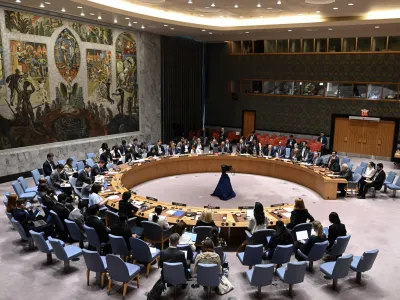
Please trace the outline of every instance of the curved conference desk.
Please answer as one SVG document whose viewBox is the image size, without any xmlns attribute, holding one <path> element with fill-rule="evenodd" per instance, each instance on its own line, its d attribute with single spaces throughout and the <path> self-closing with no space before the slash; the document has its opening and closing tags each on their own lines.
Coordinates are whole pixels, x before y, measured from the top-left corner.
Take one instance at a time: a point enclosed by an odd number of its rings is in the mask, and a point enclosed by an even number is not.
<svg viewBox="0 0 400 300">
<path fill-rule="evenodd" d="M 136 186 L 147 181 L 168 176 L 193 173 L 220 172 L 222 164 L 231 165 L 236 173 L 242 173 L 274 177 L 300 184 L 313 190 L 327 200 L 336 199 L 337 183 L 348 183 L 344 179 L 328 177 L 328 173 L 321 167 L 309 167 L 275 158 L 270 159 L 247 156 L 226 155 L 222 156 L 212 155 L 202 155 L 200 156 L 190 156 L 168 157 L 153 159 L 131 165 L 121 165 L 118 173 L 112 176 L 110 190 L 101 194 L 102 197 L 110 197 L 107 206 L 111 209 L 118 210 L 118 203 L 123 192 L 132 189 Z M 140 218 L 147 219 L 156 206 L 160 205 L 164 207 L 163 215 L 167 216 L 169 223 L 174 224 L 183 221 L 190 226 L 196 225 L 196 216 L 203 211 L 204 207 L 187 206 L 183 203 L 170 203 L 162 202 L 162 199 L 147 197 L 152 195 L 133 195 L 132 199 L 140 208 L 137 214 Z M 216 206 L 211 207 L 216 225 L 222 228 L 221 235 L 225 230 L 230 239 L 231 229 L 243 231 L 248 225 L 246 218 L 246 207 L 241 208 L 235 207 L 227 209 L 220 209 Z M 265 207 L 265 212 L 268 218 L 270 226 L 274 226 L 279 219 L 286 224 L 290 221 L 290 212 L 293 206 L 288 204 L 277 204 L 270 207 Z"/>
</svg>

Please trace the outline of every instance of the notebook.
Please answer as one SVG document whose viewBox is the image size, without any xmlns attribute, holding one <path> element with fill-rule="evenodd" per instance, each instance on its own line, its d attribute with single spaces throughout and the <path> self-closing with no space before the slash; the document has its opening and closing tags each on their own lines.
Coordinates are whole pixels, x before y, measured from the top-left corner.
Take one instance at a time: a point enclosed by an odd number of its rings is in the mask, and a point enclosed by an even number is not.
<svg viewBox="0 0 400 300">
<path fill-rule="evenodd" d="M 33 221 L 33 225 L 36 227 L 40 227 L 46 225 L 47 223 L 43 220 L 36 220 L 38 221 Z"/>
<path fill-rule="evenodd" d="M 186 213 L 183 211 L 177 211 L 172 215 L 175 217 L 180 217 Z"/>
</svg>

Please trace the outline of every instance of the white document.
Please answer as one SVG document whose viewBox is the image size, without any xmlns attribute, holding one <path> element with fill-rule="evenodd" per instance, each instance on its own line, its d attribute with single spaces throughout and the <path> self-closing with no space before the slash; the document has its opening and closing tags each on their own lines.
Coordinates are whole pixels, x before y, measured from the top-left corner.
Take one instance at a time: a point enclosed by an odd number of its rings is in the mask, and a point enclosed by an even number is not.
<svg viewBox="0 0 400 300">
<path fill-rule="evenodd" d="M 110 189 L 106 189 L 102 191 L 103 193 L 112 191 Z"/>
<path fill-rule="evenodd" d="M 298 231 L 296 232 L 296 236 L 297 240 L 307 240 L 309 238 L 308 233 L 305 229 L 304 231 Z"/>
<path fill-rule="evenodd" d="M 185 254 L 185 259 L 187 259 L 187 251 L 185 250 L 179 250 Z"/>
<path fill-rule="evenodd" d="M 176 210 L 168 210 L 166 213 L 170 215 L 172 215 L 176 213 Z"/>
<path fill-rule="evenodd" d="M 252 209 L 247 209 L 246 212 L 247 217 L 249 218 L 250 217 L 254 217 L 254 210 Z"/>
<path fill-rule="evenodd" d="M 149 247 L 151 254 L 153 254 L 157 252 L 157 249 L 153 247 Z"/>
<path fill-rule="evenodd" d="M 114 175 L 118 174 L 118 172 L 112 171 L 108 171 L 108 175 Z"/>
<path fill-rule="evenodd" d="M 109 200 L 116 200 L 120 198 L 118 195 L 113 195 L 106 198 Z"/>
<path fill-rule="evenodd" d="M 287 218 L 290 218 L 291 217 L 291 213 L 287 213 L 289 212 L 285 213 L 282 213 L 283 216 Z"/>
<path fill-rule="evenodd" d="M 288 208 L 283 208 L 284 210 L 290 213 L 293 211 L 293 208 L 287 207 Z"/>
</svg>

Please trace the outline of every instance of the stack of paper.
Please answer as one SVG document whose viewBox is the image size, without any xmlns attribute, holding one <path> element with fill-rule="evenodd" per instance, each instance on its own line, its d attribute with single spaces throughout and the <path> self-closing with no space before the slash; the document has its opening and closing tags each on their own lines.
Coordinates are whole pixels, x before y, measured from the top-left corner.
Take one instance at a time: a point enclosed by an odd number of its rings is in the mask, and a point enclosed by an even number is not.
<svg viewBox="0 0 400 300">
<path fill-rule="evenodd" d="M 117 195 L 113 195 L 106 198 L 109 200 L 118 200 L 120 197 Z"/>
<path fill-rule="evenodd" d="M 291 213 L 282 213 L 283 216 L 287 218 L 290 218 L 291 217 Z"/>
<path fill-rule="evenodd" d="M 176 210 L 169 210 L 165 213 L 169 215 L 174 215 L 176 212 Z"/>
</svg>

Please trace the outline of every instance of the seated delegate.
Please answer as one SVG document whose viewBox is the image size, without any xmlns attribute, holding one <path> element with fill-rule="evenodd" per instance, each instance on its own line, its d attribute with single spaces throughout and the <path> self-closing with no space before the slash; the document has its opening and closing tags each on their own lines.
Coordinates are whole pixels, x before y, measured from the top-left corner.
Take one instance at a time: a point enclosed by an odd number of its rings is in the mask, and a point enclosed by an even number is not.
<svg viewBox="0 0 400 300">
<path fill-rule="evenodd" d="M 102 187 L 99 183 L 94 183 L 91 189 L 91 191 L 89 197 L 89 207 L 95 205 L 99 205 L 97 206 L 101 207 L 105 205 L 105 203 L 109 200 L 105 199 L 104 200 L 97 194 L 101 191 Z"/>
<path fill-rule="evenodd" d="M 376 171 L 375 168 L 376 167 L 374 162 L 369 162 L 361 178 L 358 183 L 358 188 L 360 191 L 360 185 L 366 182 L 364 181 L 366 180 L 371 180 L 371 179 L 374 175 Z"/>
<path fill-rule="evenodd" d="M 319 221 L 315 220 L 312 223 L 313 229 L 316 235 L 312 234 L 304 245 L 299 245 L 302 243 L 298 243 L 298 247 L 301 251 L 303 254 L 308 255 L 310 252 L 315 243 L 318 243 L 323 242 L 327 240 L 326 236 L 324 233 L 322 224 Z M 302 261 L 305 259 L 297 254 L 296 250 L 295 256 L 298 261 Z"/>
<path fill-rule="evenodd" d="M 353 179 L 352 171 L 348 168 L 347 164 L 342 164 L 342 169 L 340 172 L 336 172 L 333 174 L 339 175 L 340 178 L 343 178 L 347 180 L 348 181 L 352 181 Z M 338 187 L 338 191 L 340 191 L 340 196 L 344 197 L 346 195 L 346 191 L 345 189 L 347 185 L 348 184 L 343 183 L 339 183 L 337 189 Z"/>
<path fill-rule="evenodd" d="M 360 185 L 359 195 L 358 198 L 363 199 L 365 199 L 365 196 L 369 188 L 374 187 L 376 191 L 381 189 L 386 178 L 386 174 L 383 170 L 383 166 L 382 162 L 377 164 L 377 169 L 374 175 L 370 180 L 366 180 L 362 183 Z"/>
<path fill-rule="evenodd" d="M 326 166 L 327 166 L 330 171 L 335 172 L 339 172 L 340 170 L 339 158 L 336 151 L 332 151 L 332 155 L 329 158 Z"/>
<path fill-rule="evenodd" d="M 338 237 L 347 235 L 347 231 L 345 225 L 341 223 L 341 221 L 337 213 L 335 212 L 331 212 L 329 216 L 329 220 L 331 224 L 329 227 L 328 232 L 328 238 L 329 244 L 327 250 L 329 252 L 333 246 L 335 241 Z"/>
<path fill-rule="evenodd" d="M 197 267 L 199 263 L 204 264 L 218 264 L 219 274 L 222 274 L 222 270 L 221 261 L 219 254 L 215 252 L 214 248 L 214 244 L 210 238 L 206 238 L 202 243 L 202 252 L 196 256 L 195 262 L 194 265 L 194 270 L 195 274 L 197 271 Z"/>
<path fill-rule="evenodd" d="M 169 228 L 169 225 L 166 216 L 162 216 L 163 207 L 160 205 L 159 205 L 155 208 L 154 212 L 149 214 L 148 221 L 150 221 L 156 223 L 160 225 L 163 230 L 164 228 L 164 230 Z"/>
<path fill-rule="evenodd" d="M 86 210 L 86 214 L 87 216 L 85 221 L 85 225 L 94 228 L 98 236 L 101 243 L 106 243 L 110 240 L 108 234 L 110 233 L 110 229 L 104 225 L 104 224 L 98 215 L 100 210 L 99 209 L 99 205 L 95 204 L 96 205 L 89 206 Z"/>
<path fill-rule="evenodd" d="M 130 226 L 128 224 L 128 219 L 126 215 L 122 213 L 119 213 L 119 220 L 118 224 L 115 224 L 110 226 L 110 233 L 113 235 L 123 237 L 129 250 L 131 250 L 130 241 L 128 240 L 132 237 L 135 238 L 139 237 L 135 234 L 132 234 Z"/>
<path fill-rule="evenodd" d="M 213 219 L 212 212 L 212 211 L 208 209 L 204 209 L 201 214 L 199 219 L 197 221 L 195 227 L 200 226 L 216 226 Z"/>
<path fill-rule="evenodd" d="M 297 225 L 302 223 L 306 223 L 308 219 L 311 222 L 315 220 L 305 207 L 304 200 L 300 198 L 296 198 L 298 199 L 295 199 L 294 210 L 291 212 L 290 223 L 286 225 L 288 229 L 292 229 Z"/>
<path fill-rule="evenodd" d="M 267 247 L 268 251 L 268 255 L 267 258 L 269 261 L 272 257 L 275 250 L 278 245 L 287 245 L 294 244 L 293 238 L 292 235 L 287 229 L 284 225 L 284 223 L 280 220 L 279 219 L 276 223 L 276 229 L 275 227 L 276 232 L 271 238 L 269 242 Z"/>
<path fill-rule="evenodd" d="M 179 233 L 179 244 L 184 245 L 190 245 L 191 248 L 193 252 L 196 250 L 195 241 L 194 242 L 191 238 L 191 236 L 185 234 L 187 226 L 187 225 L 184 221 L 180 221 L 175 227 L 175 230 L 178 235 Z"/>
</svg>

